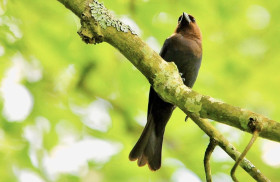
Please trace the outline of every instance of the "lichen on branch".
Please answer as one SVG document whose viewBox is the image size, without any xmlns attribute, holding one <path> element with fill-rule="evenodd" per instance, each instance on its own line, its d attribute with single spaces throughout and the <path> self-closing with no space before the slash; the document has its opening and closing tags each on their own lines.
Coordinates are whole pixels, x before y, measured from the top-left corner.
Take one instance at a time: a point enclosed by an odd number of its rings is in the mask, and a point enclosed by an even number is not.
<svg viewBox="0 0 280 182">
<path fill-rule="evenodd" d="M 89 3 L 89 5 L 91 9 L 91 13 L 92 17 L 96 20 L 103 29 L 107 29 L 106 28 L 111 26 L 116 28 L 118 32 L 119 31 L 126 32 L 130 31 L 132 34 L 136 34 L 136 32 L 132 30 L 130 26 L 125 24 L 119 20 L 115 18 L 114 17 L 110 11 L 102 4 L 104 3 L 100 3 L 96 0 L 92 0 L 94 1 L 91 3 Z"/>
</svg>

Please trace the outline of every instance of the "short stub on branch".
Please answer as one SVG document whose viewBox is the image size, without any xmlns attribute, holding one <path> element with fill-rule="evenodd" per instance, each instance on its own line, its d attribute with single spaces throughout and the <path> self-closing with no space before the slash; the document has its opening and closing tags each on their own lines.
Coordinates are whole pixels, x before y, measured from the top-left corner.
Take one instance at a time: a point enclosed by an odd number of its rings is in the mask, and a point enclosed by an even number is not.
<svg viewBox="0 0 280 182">
<path fill-rule="evenodd" d="M 100 29 L 100 25 L 92 18 L 90 12 L 86 10 L 84 10 L 88 12 L 85 12 L 83 13 L 81 19 L 81 27 L 78 32 L 78 33 L 84 42 L 88 44 L 94 44 L 101 43 L 104 41 L 104 37 Z"/>
</svg>

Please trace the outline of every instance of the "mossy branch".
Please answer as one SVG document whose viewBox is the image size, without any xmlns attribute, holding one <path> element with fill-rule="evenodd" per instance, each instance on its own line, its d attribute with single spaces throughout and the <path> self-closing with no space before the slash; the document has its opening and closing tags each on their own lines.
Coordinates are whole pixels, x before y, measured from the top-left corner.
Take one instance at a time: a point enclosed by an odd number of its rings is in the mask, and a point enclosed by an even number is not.
<svg viewBox="0 0 280 182">
<path fill-rule="evenodd" d="M 221 102 L 211 97 L 202 95 L 196 92 L 184 85 L 175 64 L 166 62 L 133 32 L 130 28 L 112 17 L 110 13 L 102 4 L 95 0 L 58 0 L 74 13 L 81 19 L 81 24 L 82 26 L 78 33 L 86 43 L 100 43 L 104 41 L 107 42 L 116 48 L 145 76 L 159 95 L 166 101 L 176 105 L 195 121 L 204 121 L 200 118 L 207 118 L 235 127 L 247 132 L 252 133 L 256 130 L 260 131 L 258 136 L 280 142 L 280 123 L 253 112 Z M 204 131 L 215 132 L 208 129 L 204 122 L 199 124 Z M 222 147 L 225 151 L 230 151 L 230 145 Z M 231 153 L 230 155 L 236 159 L 236 155 Z M 219 137 L 223 137 L 222 135 L 218 135 Z"/>
<path fill-rule="evenodd" d="M 240 152 L 236 150 L 236 149 L 212 124 L 205 119 L 200 118 L 199 116 L 195 114 L 191 114 L 190 116 L 195 123 L 209 136 L 211 141 L 216 144 L 218 145 L 235 161 L 240 158 L 241 154 Z M 260 182 L 269 182 L 270 180 L 261 173 L 260 170 L 255 167 L 250 161 L 245 158 L 241 158 L 243 159 L 240 162 L 240 166 L 250 175 L 256 180 Z M 210 175 L 209 171 L 210 171 L 209 159 L 205 159 L 207 163 L 205 167 L 207 180 L 209 179 Z M 207 154 L 207 150 L 206 152 L 207 156 L 212 154 Z M 212 149 L 207 149 L 211 152 Z M 214 149 L 213 145 L 212 143 L 213 151 Z"/>
<path fill-rule="evenodd" d="M 119 30 L 113 26 L 106 26 L 106 28 L 102 28 L 100 24 L 92 17 L 91 8 L 89 4 L 94 2 L 91 0 L 58 0 L 77 15 L 81 20 L 82 27 L 79 31 L 80 35 L 86 43 L 99 43 L 106 41 L 120 51 L 137 69 L 143 73 L 160 96 L 165 100 L 176 105 L 186 113 L 196 113 L 202 118 L 208 118 L 240 129 L 253 134 L 254 129 L 250 125 L 254 120 L 255 126 L 261 128 L 260 136 L 272 140 L 280 142 L 280 123 L 253 112 L 221 102 L 211 97 L 202 95 L 196 92 L 184 85 L 175 64 L 166 62 L 144 42 L 138 36 L 133 34 L 130 30 L 128 31 Z M 103 22 L 112 21 L 112 16 L 108 16 Z"/>
</svg>

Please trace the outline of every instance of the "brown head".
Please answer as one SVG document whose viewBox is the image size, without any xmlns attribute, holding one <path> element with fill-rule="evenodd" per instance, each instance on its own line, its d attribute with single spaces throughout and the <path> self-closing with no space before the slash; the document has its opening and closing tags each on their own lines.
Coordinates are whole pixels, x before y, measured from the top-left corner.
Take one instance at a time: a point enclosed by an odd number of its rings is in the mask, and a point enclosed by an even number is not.
<svg viewBox="0 0 280 182">
<path fill-rule="evenodd" d="M 200 29 L 197 24 L 195 18 L 191 15 L 186 14 L 188 13 L 183 12 L 183 14 L 179 17 L 178 22 L 178 24 L 175 30 L 175 33 L 179 33 L 183 35 L 184 37 L 188 37 L 197 38 L 200 40 L 202 39 L 202 35 Z"/>
</svg>

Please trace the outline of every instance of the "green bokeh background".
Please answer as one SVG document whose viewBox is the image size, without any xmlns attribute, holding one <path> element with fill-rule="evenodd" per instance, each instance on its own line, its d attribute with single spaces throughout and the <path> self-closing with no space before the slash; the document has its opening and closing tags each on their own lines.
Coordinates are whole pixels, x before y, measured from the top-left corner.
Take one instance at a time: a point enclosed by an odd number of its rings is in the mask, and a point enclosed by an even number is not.
<svg viewBox="0 0 280 182">
<path fill-rule="evenodd" d="M 163 147 L 163 166 L 158 172 L 150 172 L 147 167 L 138 168 L 135 162 L 128 161 L 128 155 L 144 128 L 136 121 L 145 119 L 148 99 L 149 83 L 141 73 L 123 56 L 111 46 L 106 43 L 92 46 L 84 44 L 76 33 L 80 25 L 77 17 L 57 1 L 21 0 L 0 0 L 0 45 L 4 51 L 0 57 L 0 81 L 3 83 L 10 69 L 14 67 L 20 57 L 25 66 L 20 67 L 21 75 L 17 82 L 29 91 L 33 99 L 33 106 L 31 112 L 24 120 L 13 121 L 4 114 L 5 101 L 0 89 L 0 181 L 23 181 L 22 171 L 26 171 L 42 181 L 91 181 L 95 182 L 102 181 L 110 182 L 125 181 L 181 181 L 176 178 L 179 170 L 191 171 L 204 182 L 203 155 L 209 139 L 191 120 L 184 122 L 185 114 L 177 108 L 166 129 Z M 280 34 L 280 1 L 242 0 L 217 1 L 171 0 L 104 0 L 104 4 L 120 18 L 125 17 L 134 21 L 141 31 L 140 37 L 158 51 L 166 38 L 171 35 L 176 26 L 177 19 L 183 11 L 194 15 L 203 33 L 203 55 L 202 66 L 194 90 L 213 97 L 233 105 L 252 110 L 276 120 L 280 120 L 280 71 L 279 52 Z M 59 147 L 83 141 L 88 138 L 109 141 L 122 146 L 105 162 L 99 162 L 97 158 L 84 161 L 82 168 L 77 171 L 58 172 L 54 175 L 49 175 L 45 165 L 46 156 L 53 156 Z M 93 103 L 101 103 L 100 107 L 105 107 L 110 117 L 109 122 L 104 132 L 90 124 L 85 124 L 83 115 L 73 111 L 75 107 L 86 108 Z M 263 147 L 267 140 L 259 139 L 247 156 L 271 181 L 280 181 L 280 165 L 270 166 L 263 158 Z M 230 181 L 229 173 L 234 162 L 216 148 L 211 164 L 215 181 Z M 212 122 L 241 152 L 251 136 L 229 127 Z M 27 139 L 25 132 L 28 128 L 32 128 L 39 133 L 41 144 L 37 147 Z M 34 81 L 28 79 L 29 68 L 41 70 L 41 78 Z M 236 175 L 240 181 L 255 181 L 239 167 Z M 73 136 L 73 141 L 64 143 L 65 136 Z M 33 161 L 30 152 L 35 153 L 37 163 Z M 79 158 L 84 154 L 78 153 L 70 158 Z M 47 125 L 42 130 L 40 122 Z M 191 181 L 190 177 L 183 181 Z"/>
</svg>

